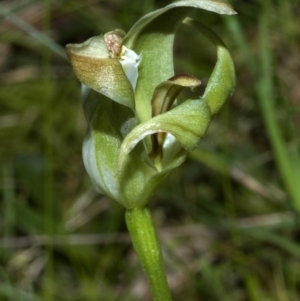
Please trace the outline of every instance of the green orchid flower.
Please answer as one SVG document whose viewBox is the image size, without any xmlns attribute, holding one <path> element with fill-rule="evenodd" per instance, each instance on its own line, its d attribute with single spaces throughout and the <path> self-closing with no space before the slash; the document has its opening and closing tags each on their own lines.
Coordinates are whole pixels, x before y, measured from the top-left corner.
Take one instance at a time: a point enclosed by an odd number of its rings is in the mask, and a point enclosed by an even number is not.
<svg viewBox="0 0 300 301">
<path fill-rule="evenodd" d="M 161 264 L 160 252 L 153 254 L 153 250 L 159 249 L 154 231 L 149 231 L 152 226 L 145 206 L 154 192 L 168 174 L 185 160 L 186 156 L 196 148 L 207 129 L 212 117 L 232 94 L 235 84 L 234 66 L 230 55 L 224 44 L 216 34 L 204 25 L 187 17 L 198 8 L 220 14 L 232 15 L 236 13 L 229 5 L 217 0 L 180 0 L 144 16 L 133 26 L 127 34 L 118 29 L 92 38 L 81 44 L 70 44 L 66 46 L 66 51 L 76 75 L 83 85 L 84 109 L 89 128 L 83 147 L 84 164 L 93 182 L 100 192 L 119 202 L 127 209 L 126 217 L 129 230 L 132 235 L 134 245 L 145 270 Z M 179 104 L 176 100 L 181 91 L 186 88 L 194 90 L 202 83 L 196 77 L 186 74 L 174 74 L 173 57 L 173 45 L 176 29 L 181 24 L 189 26 L 206 37 L 215 44 L 217 52 L 217 61 L 206 87 L 203 96 L 198 95 Z M 155 300 L 171 300 L 168 292 L 163 289 L 159 293 L 155 287 L 166 286 L 163 274 L 159 268 L 147 274 Z M 151 241 L 148 245 L 140 241 L 145 239 Z M 148 234 L 147 238 L 143 237 L 148 230 Z"/>
<path fill-rule="evenodd" d="M 212 117 L 232 93 L 235 82 L 234 68 L 230 55 L 221 40 L 209 29 L 197 22 L 185 17 L 195 9 L 203 9 L 221 14 L 235 14 L 234 10 L 228 5 L 219 1 L 203 0 L 178 1 L 144 16 L 135 24 L 127 34 L 119 29 L 90 39 L 81 44 L 69 44 L 65 49 L 79 80 L 98 94 L 84 90 L 87 95 L 84 102 L 84 108 L 89 127 L 89 131 L 83 146 L 83 155 L 86 168 L 93 182 L 100 192 L 119 202 L 127 209 L 144 206 L 158 186 L 171 170 L 183 162 L 186 157 L 198 144 L 200 139 L 204 134 Z M 194 88 L 200 85 L 200 80 L 186 74 L 174 75 L 173 60 L 173 44 L 175 31 L 182 22 L 193 27 L 212 41 L 217 46 L 217 62 L 203 95 L 176 105 L 176 98 L 183 88 Z"/>
</svg>

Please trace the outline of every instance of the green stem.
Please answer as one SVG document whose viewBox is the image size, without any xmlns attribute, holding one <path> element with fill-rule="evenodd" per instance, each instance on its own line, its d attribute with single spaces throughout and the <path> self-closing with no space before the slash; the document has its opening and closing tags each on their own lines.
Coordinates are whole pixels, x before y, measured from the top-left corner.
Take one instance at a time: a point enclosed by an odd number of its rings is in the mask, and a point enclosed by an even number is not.
<svg viewBox="0 0 300 301">
<path fill-rule="evenodd" d="M 172 301 L 167 281 L 160 247 L 150 213 L 148 208 L 133 208 L 135 209 L 126 210 L 126 221 L 129 233 L 130 233 L 134 248 L 148 280 L 154 301 Z"/>
</svg>

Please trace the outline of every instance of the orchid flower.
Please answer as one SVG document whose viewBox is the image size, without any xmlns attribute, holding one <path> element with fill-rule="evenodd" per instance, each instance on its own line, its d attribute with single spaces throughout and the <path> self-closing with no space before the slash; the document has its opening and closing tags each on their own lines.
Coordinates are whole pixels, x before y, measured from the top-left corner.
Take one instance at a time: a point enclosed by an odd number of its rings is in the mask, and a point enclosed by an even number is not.
<svg viewBox="0 0 300 301">
<path fill-rule="evenodd" d="M 163 8 L 150 13 L 144 16 L 134 24 L 127 34 L 119 29 L 92 38 L 81 44 L 70 44 L 66 46 L 66 52 L 76 75 L 81 82 L 84 99 L 84 110 L 89 129 L 83 145 L 83 156 L 85 167 L 93 182 L 100 192 L 121 203 L 126 209 L 127 224 L 140 260 L 144 256 L 139 254 L 144 252 L 151 257 L 137 237 L 142 234 L 137 232 L 149 229 L 151 222 L 145 206 L 154 192 L 171 170 L 181 164 L 190 152 L 194 150 L 205 133 L 212 117 L 232 94 L 235 84 L 235 76 L 233 63 L 230 54 L 221 39 L 209 28 L 195 20 L 188 18 L 189 14 L 199 9 L 217 13 L 231 15 L 236 13 L 229 5 L 217 0 L 179 0 Z M 203 95 L 198 95 L 179 104 L 176 99 L 183 89 L 190 88 L 193 92 L 202 82 L 190 74 L 174 74 L 173 57 L 173 44 L 176 30 L 180 24 L 190 26 L 192 30 L 203 35 L 215 44 L 217 52 L 217 61 L 206 87 Z M 162 284 L 162 277 L 155 274 L 148 276 L 151 288 Z M 154 300 L 171 300 L 169 294 L 157 293 L 154 287 L 153 292 Z M 158 247 L 155 233 L 150 231 L 154 238 L 152 250 Z M 147 273 L 149 263 L 144 263 L 147 258 L 142 260 L 142 264 Z M 134 212 L 144 212 L 144 219 Z M 159 253 L 156 260 L 161 261 Z"/>
</svg>

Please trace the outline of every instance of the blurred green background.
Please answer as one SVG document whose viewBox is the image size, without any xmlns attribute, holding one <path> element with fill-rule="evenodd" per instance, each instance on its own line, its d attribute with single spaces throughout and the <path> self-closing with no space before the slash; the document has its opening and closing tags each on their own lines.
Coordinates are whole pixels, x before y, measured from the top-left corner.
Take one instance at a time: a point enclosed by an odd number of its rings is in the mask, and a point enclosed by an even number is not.
<svg viewBox="0 0 300 301">
<path fill-rule="evenodd" d="M 203 11 L 196 13 L 195 18 L 214 29 L 228 46 L 236 65 L 237 85 L 234 95 L 212 122 L 207 133 L 196 150 L 181 167 L 177 168 L 155 195 L 150 204 L 162 245 L 168 277 L 174 301 L 247 301 L 295 301 L 300 299 L 300 230 L 299 223 L 300 201 L 300 55 L 300 1 L 263 0 L 232 0 L 231 5 L 239 12 L 237 16 L 225 17 Z M 23 301 L 106 301 L 121 300 L 126 301 L 151 300 L 147 284 L 133 251 L 125 226 L 123 208 L 95 191 L 84 169 L 81 157 L 81 144 L 87 128 L 81 106 L 80 85 L 64 55 L 64 44 L 84 41 L 89 37 L 118 28 L 127 31 L 144 14 L 169 3 L 171 1 L 133 0 L 99 1 L 93 0 L 1 0 L 0 5 L 0 272 L 0 300 Z M 183 25 L 178 31 L 174 51 L 176 72 L 186 72 L 198 77 L 204 83 L 197 93 L 202 93 L 216 58 L 215 49 L 207 40 Z"/>
</svg>

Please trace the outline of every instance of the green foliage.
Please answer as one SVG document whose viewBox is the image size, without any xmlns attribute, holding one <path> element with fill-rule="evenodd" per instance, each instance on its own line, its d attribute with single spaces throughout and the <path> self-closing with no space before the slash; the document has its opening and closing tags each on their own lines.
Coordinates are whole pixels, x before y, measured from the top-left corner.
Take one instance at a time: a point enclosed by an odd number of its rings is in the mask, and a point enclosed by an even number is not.
<svg viewBox="0 0 300 301">
<path fill-rule="evenodd" d="M 196 13 L 194 18 L 211 27 L 222 37 L 233 58 L 236 67 L 237 83 L 235 93 L 229 102 L 213 120 L 199 147 L 186 163 L 171 173 L 170 178 L 154 197 L 151 205 L 162 242 L 167 271 L 174 300 L 252 300 L 298 300 L 300 285 L 299 227 L 297 221 L 299 206 L 299 94 L 299 1 L 232 1 L 231 4 L 239 14 L 234 17 L 221 17 L 211 13 Z M 150 300 L 145 280 L 142 276 L 127 235 L 122 208 L 94 191 L 84 170 L 81 158 L 81 145 L 86 128 L 81 106 L 79 82 L 75 78 L 68 62 L 55 51 L 70 42 L 81 42 L 92 36 L 118 28 L 128 31 L 132 24 L 144 14 L 165 5 L 167 1 L 106 1 L 98 3 L 94 1 L 52 1 L 47 8 L 42 1 L 15 1 L 1 1 L 0 50 L 3 54 L 0 58 L 1 79 L 0 92 L 0 159 L 1 163 L 0 190 L 0 300 L 26 301 Z M 175 73 L 191 73 L 201 80 L 200 92 L 204 89 L 216 58 L 215 51 L 208 41 L 186 26 L 181 26 L 174 46 Z M 24 31 L 1 10 L 4 5 L 14 16 L 31 26 Z M 190 91 L 185 91 L 184 99 L 191 96 Z M 30 32 L 34 27 L 40 35 Z M 51 21 L 47 27 L 47 17 Z"/>
</svg>

